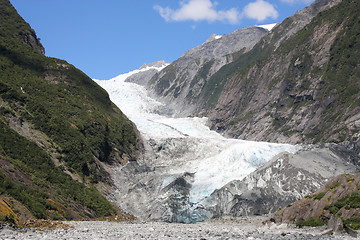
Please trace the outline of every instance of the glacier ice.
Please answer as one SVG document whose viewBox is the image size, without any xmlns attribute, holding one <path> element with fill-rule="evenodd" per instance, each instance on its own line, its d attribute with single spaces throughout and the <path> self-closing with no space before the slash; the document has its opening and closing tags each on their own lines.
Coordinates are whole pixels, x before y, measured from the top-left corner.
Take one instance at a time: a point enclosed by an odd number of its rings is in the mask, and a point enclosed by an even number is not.
<svg viewBox="0 0 360 240">
<path fill-rule="evenodd" d="M 210 130 L 206 124 L 207 118 L 190 117 L 182 118 L 174 118 L 157 114 L 157 109 L 164 105 L 150 97 L 144 87 L 137 84 L 124 81 L 130 76 L 140 71 L 146 71 L 149 67 L 123 74 L 109 80 L 93 80 L 109 93 L 110 98 L 136 125 L 143 137 L 149 144 L 156 147 L 153 154 L 147 156 L 156 156 L 151 159 L 145 159 L 145 164 L 158 170 L 157 178 L 161 178 L 155 188 L 159 193 L 153 192 L 154 196 L 150 197 L 148 201 L 161 203 L 161 199 L 171 196 L 164 191 L 172 186 L 177 186 L 172 194 L 172 199 L 178 202 L 177 209 L 167 210 L 173 214 L 169 221 L 190 222 L 202 220 L 209 217 L 201 206 L 206 198 L 215 190 L 234 180 L 240 180 L 278 154 L 285 151 L 293 153 L 299 150 L 299 146 L 261 142 L 248 141 L 226 138 L 214 131 Z M 178 186 L 174 183 L 181 178 L 188 184 Z M 185 173 L 189 173 L 191 177 L 184 178 Z"/>
</svg>

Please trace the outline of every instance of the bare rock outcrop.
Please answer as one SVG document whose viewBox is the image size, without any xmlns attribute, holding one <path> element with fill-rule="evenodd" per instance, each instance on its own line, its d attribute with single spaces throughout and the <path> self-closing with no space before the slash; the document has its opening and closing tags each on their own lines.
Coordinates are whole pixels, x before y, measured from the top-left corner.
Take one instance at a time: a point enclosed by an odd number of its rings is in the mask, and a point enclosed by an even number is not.
<svg viewBox="0 0 360 240">
<path fill-rule="evenodd" d="M 345 222 L 345 228 L 353 228 L 352 221 L 356 222 L 356 219 L 360 220 L 360 207 L 359 203 L 360 197 L 360 193 L 358 187 L 360 183 L 360 173 L 354 174 L 342 174 L 331 179 L 315 192 L 285 208 L 278 211 L 272 215 L 271 220 L 277 223 L 300 223 L 312 219 L 316 219 L 325 223 L 328 223 L 328 227 L 333 229 L 335 231 L 339 231 L 343 230 L 343 225 Z"/>
</svg>

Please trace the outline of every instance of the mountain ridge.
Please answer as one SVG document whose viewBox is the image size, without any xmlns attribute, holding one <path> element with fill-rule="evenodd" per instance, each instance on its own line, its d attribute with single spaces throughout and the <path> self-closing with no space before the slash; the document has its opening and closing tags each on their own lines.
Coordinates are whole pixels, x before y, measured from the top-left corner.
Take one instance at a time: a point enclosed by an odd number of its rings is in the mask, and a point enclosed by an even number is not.
<svg viewBox="0 0 360 240">
<path fill-rule="evenodd" d="M 215 110 L 210 113 L 214 128 L 224 129 L 229 135 L 247 139 L 298 143 L 303 142 L 311 143 L 322 142 L 358 141 L 359 136 L 354 127 L 359 117 L 356 113 L 359 106 L 356 94 L 356 83 L 358 79 L 356 75 L 356 68 L 347 75 L 339 76 L 336 84 L 328 72 L 338 70 L 331 70 L 332 61 L 338 61 L 342 56 L 333 57 L 331 52 L 335 47 L 337 43 L 336 39 L 344 29 L 340 23 L 343 19 L 350 24 L 355 24 L 340 15 L 357 7 L 353 6 L 344 11 L 345 6 L 357 5 L 353 2 L 344 1 L 314 18 L 311 23 L 301 30 L 291 38 L 278 47 L 275 43 L 275 52 L 268 57 L 254 62 L 241 70 L 239 75 L 233 75 L 231 80 L 224 85 L 223 97 L 220 97 Z M 342 115 L 337 115 L 336 106 L 346 104 L 342 108 L 350 111 Z M 341 87 L 340 81 L 350 81 L 355 85 L 351 88 Z M 232 96 L 240 96 L 242 100 L 231 103 Z M 340 128 L 353 129 L 347 132 L 335 134 L 336 130 L 341 132 Z M 358 58 L 358 51 L 351 51 L 352 59 Z M 334 93 L 338 87 L 344 91 L 343 95 Z M 327 119 L 332 119 L 342 116 L 342 118 L 330 123 Z M 273 30 L 272 34 L 276 34 L 276 29 L 282 28 L 282 23 Z M 258 47 L 264 48 L 268 43 L 262 43 Z M 354 118 L 352 122 L 347 122 L 345 118 Z M 334 129 L 331 133 L 326 132 L 329 128 Z M 257 88 L 251 88 L 251 84 L 256 84 Z M 329 29 L 330 25 L 337 26 L 333 29 Z M 263 109 L 260 115 L 257 109 Z M 327 108 L 335 110 L 329 112 Z M 313 46 L 310 51 L 308 46 Z M 277 66 L 282 66 L 281 71 Z M 349 76 L 348 80 L 343 76 Z"/>
<path fill-rule="evenodd" d="M 217 71 L 223 66 L 233 60 L 232 52 L 240 51 L 247 52 L 264 34 L 268 32 L 266 29 L 253 26 L 237 30 L 220 38 L 208 40 L 201 45 L 187 51 L 179 58 L 153 77 L 146 86 L 149 91 L 153 93 L 153 96 L 168 105 L 168 109 L 165 113 L 177 116 L 182 116 L 191 115 L 194 110 L 194 106 L 189 101 L 189 95 L 193 96 L 197 96 L 205 83 L 206 79 Z"/>
</svg>

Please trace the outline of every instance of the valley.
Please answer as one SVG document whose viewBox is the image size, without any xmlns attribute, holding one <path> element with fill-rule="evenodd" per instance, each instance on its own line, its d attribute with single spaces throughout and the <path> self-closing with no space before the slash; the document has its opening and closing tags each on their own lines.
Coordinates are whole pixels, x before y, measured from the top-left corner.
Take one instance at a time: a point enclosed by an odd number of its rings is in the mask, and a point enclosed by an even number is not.
<svg viewBox="0 0 360 240">
<path fill-rule="evenodd" d="M 205 200 L 214 190 L 219 189 L 229 182 L 235 180 L 240 180 L 270 160 L 276 155 L 283 152 L 294 153 L 301 149 L 301 146 L 261 142 L 256 142 L 225 138 L 208 127 L 206 118 L 191 117 L 183 118 L 176 118 L 158 114 L 165 106 L 151 97 L 143 86 L 125 80 L 140 71 L 144 73 L 153 67 L 148 67 L 124 74 L 109 80 L 95 80 L 99 85 L 109 92 L 110 98 L 136 125 L 142 135 L 145 146 L 145 151 L 142 158 L 134 164 L 130 163 L 123 168 L 128 170 L 112 169 L 116 172 L 112 176 L 119 189 L 119 195 L 114 197 L 121 208 L 144 220 L 157 220 L 188 223 L 205 220 L 211 217 L 211 213 L 206 210 Z M 125 180 L 119 182 L 118 178 L 123 178 L 126 172 Z M 156 69 L 160 70 L 167 65 L 162 65 Z M 134 169 L 129 171 L 130 165 L 134 165 Z M 127 178 L 131 178 L 133 182 L 126 181 Z"/>
<path fill-rule="evenodd" d="M 317 0 L 280 23 L 246 27 L 224 35 L 213 34 L 202 44 L 186 51 L 171 64 L 163 60 L 145 64 L 137 69 L 106 80 L 93 79 L 66 61 L 45 56 L 45 50 L 35 32 L 18 13 L 8 0 L 0 0 L 0 183 L 0 231 L 7 235 L 32 239 L 50 236 L 59 239 L 76 236 L 82 240 L 92 233 L 110 237 L 151 238 L 161 237 L 167 239 L 179 238 L 187 232 L 189 238 L 202 238 L 217 239 L 226 235 L 230 238 L 260 238 L 268 235 L 270 239 L 295 239 L 301 236 L 310 239 L 346 239 L 345 231 L 357 235 L 360 228 L 359 186 L 360 182 L 360 37 L 359 1 L 354 0 Z M 65 221 L 76 228 L 51 230 L 32 235 L 32 230 L 12 229 L 11 225 L 23 227 L 36 220 Z M 131 221 L 127 223 L 106 223 L 105 220 L 116 221 Z M 297 227 L 319 226 L 312 230 Z M 139 235 L 135 228 L 144 228 Z"/>
</svg>

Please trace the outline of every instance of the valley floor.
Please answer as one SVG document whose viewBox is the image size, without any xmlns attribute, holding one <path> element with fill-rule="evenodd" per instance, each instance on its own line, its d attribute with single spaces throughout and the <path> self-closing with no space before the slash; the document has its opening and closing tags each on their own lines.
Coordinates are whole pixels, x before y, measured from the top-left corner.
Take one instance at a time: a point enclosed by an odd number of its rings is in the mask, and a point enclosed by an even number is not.
<svg viewBox="0 0 360 240">
<path fill-rule="evenodd" d="M 347 235 L 329 235 L 325 234 L 326 228 L 306 228 L 300 229 L 292 226 L 280 225 L 267 226 L 262 224 L 264 217 L 252 217 L 246 218 L 222 220 L 215 220 L 194 224 L 184 224 L 159 222 L 139 223 L 134 223 L 94 221 L 78 221 L 64 222 L 72 227 L 65 229 L 46 230 L 26 229 L 14 229 L 8 226 L 2 226 L 0 229 L 0 239 L 28 239 L 30 240 L 51 239 L 55 240 L 60 239 L 104 239 L 108 240 L 123 239 L 210 239 L 285 239 L 293 240 L 298 239 L 321 239 L 325 240 L 342 239 L 354 239 Z"/>
</svg>

